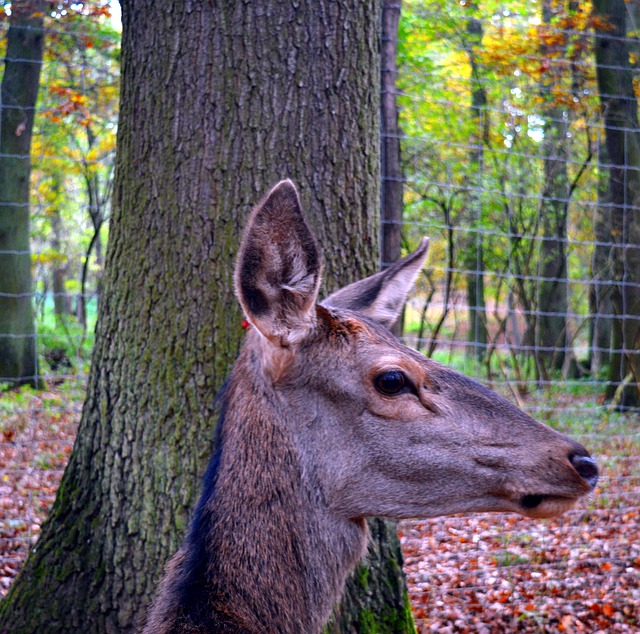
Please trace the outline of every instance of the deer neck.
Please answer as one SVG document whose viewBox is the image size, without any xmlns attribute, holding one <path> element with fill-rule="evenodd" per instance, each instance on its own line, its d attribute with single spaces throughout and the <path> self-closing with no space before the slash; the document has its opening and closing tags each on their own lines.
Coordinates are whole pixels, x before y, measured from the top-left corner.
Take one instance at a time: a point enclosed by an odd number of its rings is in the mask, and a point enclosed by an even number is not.
<svg viewBox="0 0 640 634">
<path fill-rule="evenodd" d="M 365 522 L 341 519 L 327 510 L 319 484 L 313 481 L 313 469 L 304 464 L 303 452 L 299 451 L 293 426 L 294 422 L 287 419 L 288 409 L 272 385 L 251 371 L 251 359 L 245 354 L 238 361 L 228 384 L 215 485 L 203 498 L 198 513 L 207 518 L 205 539 L 206 577 L 215 606 L 219 599 L 225 604 L 217 609 L 232 608 L 243 622 L 253 623 L 258 631 L 293 633 L 319 631 L 328 618 L 332 607 L 342 594 L 346 577 L 364 553 L 367 538 Z"/>
</svg>

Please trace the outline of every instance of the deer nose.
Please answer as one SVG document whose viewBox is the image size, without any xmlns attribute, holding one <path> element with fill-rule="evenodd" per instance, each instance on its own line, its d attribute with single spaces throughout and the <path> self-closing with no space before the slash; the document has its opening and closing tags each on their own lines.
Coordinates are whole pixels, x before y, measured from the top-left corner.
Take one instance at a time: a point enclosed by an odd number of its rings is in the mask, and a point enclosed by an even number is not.
<svg viewBox="0 0 640 634">
<path fill-rule="evenodd" d="M 590 456 L 575 454 L 571 454 L 569 457 L 571 463 L 578 473 L 589 485 L 591 489 L 595 488 L 598 478 L 598 468 L 596 462 Z"/>
</svg>

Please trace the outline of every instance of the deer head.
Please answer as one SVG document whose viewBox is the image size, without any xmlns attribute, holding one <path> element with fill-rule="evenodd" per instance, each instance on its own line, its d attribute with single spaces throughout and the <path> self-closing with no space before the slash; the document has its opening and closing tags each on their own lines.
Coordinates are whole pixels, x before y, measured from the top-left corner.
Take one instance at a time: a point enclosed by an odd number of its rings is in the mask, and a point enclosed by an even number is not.
<svg viewBox="0 0 640 634">
<path fill-rule="evenodd" d="M 289 180 L 279 183 L 253 213 L 242 244 L 235 278 L 237 294 L 249 322 L 253 324 L 247 344 L 255 353 L 256 368 L 279 395 L 296 439 L 304 471 L 332 512 L 346 518 L 381 516 L 396 518 L 423 517 L 473 511 L 513 511 L 532 517 L 548 517 L 563 512 L 595 487 L 598 471 L 586 448 L 535 420 L 497 394 L 477 382 L 439 364 L 398 342 L 387 329 L 397 318 L 426 256 L 429 241 L 425 238 L 417 250 L 388 269 L 343 289 L 317 304 L 322 262 L 315 241 L 303 218 L 296 189 Z"/>
<path fill-rule="evenodd" d="M 319 632 L 341 594 L 346 578 L 366 550 L 366 516 L 425 517 L 467 511 L 513 511 L 534 517 L 552 516 L 567 509 L 596 485 L 598 467 L 581 445 L 537 422 L 494 392 L 402 345 L 386 328 L 395 321 L 429 249 L 426 238 L 416 251 L 388 269 L 345 288 L 317 304 L 322 262 L 315 241 L 303 218 L 296 188 L 284 180 L 255 208 L 242 241 L 235 276 L 236 292 L 252 327 L 223 394 L 219 441 L 186 542 L 170 563 L 145 629 L 146 634 L 213 632 L 293 634 Z"/>
</svg>

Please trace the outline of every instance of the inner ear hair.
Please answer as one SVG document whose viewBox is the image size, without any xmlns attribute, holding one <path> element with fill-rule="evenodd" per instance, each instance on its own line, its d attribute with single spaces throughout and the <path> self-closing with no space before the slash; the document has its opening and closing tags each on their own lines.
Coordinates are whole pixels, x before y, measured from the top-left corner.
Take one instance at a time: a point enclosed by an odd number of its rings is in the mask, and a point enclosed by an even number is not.
<svg viewBox="0 0 640 634">
<path fill-rule="evenodd" d="M 252 212 L 241 243 L 235 274 L 236 293 L 248 320 L 270 341 L 285 346 L 298 341 L 313 324 L 315 319 L 314 305 L 316 301 L 321 277 L 321 259 L 315 240 L 304 218 L 297 190 L 291 181 L 286 180 L 277 184 Z"/>
</svg>

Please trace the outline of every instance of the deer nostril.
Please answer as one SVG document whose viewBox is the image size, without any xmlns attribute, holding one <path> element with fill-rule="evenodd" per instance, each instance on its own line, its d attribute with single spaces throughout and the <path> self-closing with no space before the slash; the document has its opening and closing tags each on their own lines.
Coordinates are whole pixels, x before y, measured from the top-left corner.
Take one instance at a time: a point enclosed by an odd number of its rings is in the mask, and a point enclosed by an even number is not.
<svg viewBox="0 0 640 634">
<path fill-rule="evenodd" d="M 595 487 L 598 480 L 598 468 L 596 462 L 591 457 L 582 455 L 572 454 L 569 457 L 571 463 L 581 477 L 587 481 L 592 489 Z"/>
</svg>

